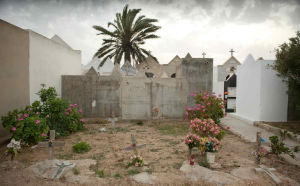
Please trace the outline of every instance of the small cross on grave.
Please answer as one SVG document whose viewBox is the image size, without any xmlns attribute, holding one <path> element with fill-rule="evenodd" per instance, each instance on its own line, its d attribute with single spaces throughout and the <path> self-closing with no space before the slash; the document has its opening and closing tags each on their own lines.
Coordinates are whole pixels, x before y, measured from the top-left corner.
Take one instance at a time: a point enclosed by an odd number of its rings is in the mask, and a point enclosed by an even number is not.
<svg viewBox="0 0 300 186">
<path fill-rule="evenodd" d="M 233 52 L 236 52 L 234 51 L 233 50 L 232 48 L 231 51 L 228 52 L 231 52 L 231 56 L 233 56 Z"/>
<path fill-rule="evenodd" d="M 129 61 L 126 61 L 124 65 L 127 69 L 127 74 L 126 74 L 128 77 L 128 69 L 130 66 L 130 65 Z"/>
<path fill-rule="evenodd" d="M 281 185 L 282 183 L 280 179 L 270 171 L 276 171 L 276 169 L 272 168 L 268 168 L 260 165 L 260 168 L 255 168 L 256 173 L 257 172 L 261 172 L 262 171 L 268 175 L 268 178 L 272 178 L 270 179 L 276 183 L 276 185 Z"/>
<path fill-rule="evenodd" d="M 265 144 L 269 145 L 271 143 L 267 142 L 262 142 L 261 133 L 262 132 L 257 132 L 256 138 L 256 142 L 250 142 L 250 144 L 255 146 L 257 147 L 256 150 L 259 154 L 257 155 L 256 164 L 260 164 L 260 160 L 261 156 L 260 158 L 261 150 L 261 144 Z"/>
<path fill-rule="evenodd" d="M 131 137 L 132 145 L 130 145 L 130 146 L 123 149 L 123 150 L 128 151 L 133 150 L 134 154 L 136 154 L 137 156 L 138 152 L 137 149 L 141 149 L 146 148 L 146 145 L 143 145 L 137 146 L 137 144 L 135 140 L 134 134 L 131 134 Z"/>
<path fill-rule="evenodd" d="M 110 118 L 108 118 L 108 122 L 109 121 L 113 122 L 111 124 L 111 129 L 115 129 L 115 121 L 119 121 L 117 120 L 119 119 L 114 117 L 114 112 L 112 112 L 112 114 Z"/>
<path fill-rule="evenodd" d="M 38 147 L 48 147 L 49 152 L 48 156 L 48 160 L 53 160 L 54 158 L 54 147 L 60 147 L 65 145 L 65 142 L 59 141 L 54 141 L 55 139 L 55 130 L 50 130 L 50 135 L 49 142 L 40 142 L 38 143 Z"/>
<path fill-rule="evenodd" d="M 204 59 L 206 54 L 205 52 L 204 52 L 202 53 L 203 57 Z"/>
</svg>

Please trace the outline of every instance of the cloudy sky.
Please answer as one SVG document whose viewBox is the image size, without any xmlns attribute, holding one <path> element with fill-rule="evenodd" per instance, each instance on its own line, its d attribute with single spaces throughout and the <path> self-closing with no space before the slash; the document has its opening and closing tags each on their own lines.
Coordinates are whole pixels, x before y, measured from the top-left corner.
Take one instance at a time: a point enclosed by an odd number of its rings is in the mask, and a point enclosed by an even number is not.
<svg viewBox="0 0 300 186">
<path fill-rule="evenodd" d="M 202 57 L 201 53 L 206 52 L 206 57 L 214 58 L 214 65 L 218 65 L 224 63 L 230 56 L 229 50 L 233 48 L 235 57 L 241 62 L 245 59 L 246 55 L 250 53 L 256 58 L 261 57 L 265 59 L 275 59 L 274 48 L 284 42 L 288 42 L 288 38 L 295 36 L 295 31 L 300 30 L 300 0 L 88 0 L 84 1 L 76 0 L 22 0 L 17 1 L 13 0 L 0 0 L 0 18 L 8 22 L 24 29 L 30 29 L 49 38 L 57 34 L 73 48 L 82 51 L 82 63 L 85 64 L 89 62 L 102 43 L 102 36 L 97 36 L 97 31 L 92 28 L 93 25 L 107 26 L 107 22 L 112 22 L 115 18 L 115 14 L 122 11 L 124 6 L 128 4 L 130 8 L 142 8 L 140 15 L 144 15 L 149 18 L 154 18 L 160 21 L 156 24 L 162 27 L 157 33 L 161 38 L 149 41 L 145 46 L 146 49 L 151 50 L 153 55 L 155 55 L 161 64 L 168 63 L 176 54 L 183 58 L 188 52 L 194 57 Z"/>
</svg>

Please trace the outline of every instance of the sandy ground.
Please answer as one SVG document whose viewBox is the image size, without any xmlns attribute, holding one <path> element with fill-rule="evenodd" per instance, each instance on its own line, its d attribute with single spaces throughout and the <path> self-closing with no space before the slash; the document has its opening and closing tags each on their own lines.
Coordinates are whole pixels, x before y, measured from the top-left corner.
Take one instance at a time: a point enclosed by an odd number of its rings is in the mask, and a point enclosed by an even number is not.
<svg viewBox="0 0 300 186">
<path fill-rule="evenodd" d="M 101 179 L 93 173 L 90 178 L 91 183 L 86 185 L 144 185 L 133 180 L 128 173 L 127 165 L 130 157 L 134 151 L 124 151 L 123 148 L 128 147 L 131 143 L 130 135 L 134 133 L 138 145 L 146 144 L 147 148 L 139 150 L 139 153 L 149 165 L 151 171 L 157 178 L 153 185 L 210 185 L 212 184 L 201 182 L 190 182 L 186 177 L 179 169 L 183 161 L 187 159 L 188 150 L 186 145 L 181 141 L 184 137 L 188 130 L 187 123 L 163 123 L 159 126 L 168 126 L 173 127 L 174 131 L 167 134 L 169 130 L 158 130 L 157 124 L 145 124 L 141 126 L 130 123 L 118 123 L 115 130 L 99 133 L 98 130 L 103 127 L 109 127 L 109 124 L 86 124 L 87 131 L 79 132 L 63 138 L 57 139 L 66 143 L 64 147 L 55 148 L 55 159 L 76 160 L 92 159 L 98 162 L 99 170 L 104 170 L 105 176 Z M 52 185 L 75 185 L 72 183 L 67 183 L 65 178 L 58 180 L 48 180 L 35 177 L 26 167 L 47 159 L 47 148 L 33 148 L 23 148 L 21 153 L 14 158 L 20 163 L 16 166 L 10 167 L 0 167 L 0 185 L 21 185 Z M 255 158 L 251 153 L 255 148 L 248 143 L 242 141 L 239 137 L 229 133 L 222 141 L 223 146 L 216 156 L 216 161 L 222 165 L 222 168 L 216 170 L 228 173 L 232 170 L 238 167 L 247 168 L 253 168 L 257 167 L 254 162 Z M 290 164 L 271 155 L 262 159 L 262 163 L 270 167 L 274 167 L 277 171 L 274 172 L 277 176 L 288 177 L 300 183 L 300 168 Z M 73 145 L 80 141 L 84 141 L 90 144 L 91 150 L 83 154 L 75 154 L 72 150 Z M 246 185 L 273 185 L 260 174 L 258 180 L 245 182 Z M 196 155 L 195 162 L 200 163 L 205 157 L 200 155 L 198 150 L 192 152 Z M 4 153 L 6 146 L 1 146 L 0 153 Z M 114 178 L 115 173 L 120 173 L 121 178 Z M 175 125 L 181 125 L 180 129 L 175 130 Z M 90 170 L 80 170 L 79 166 L 80 173 Z M 116 162 L 121 159 L 125 161 Z M 284 185 L 289 185 L 286 181 Z"/>
</svg>

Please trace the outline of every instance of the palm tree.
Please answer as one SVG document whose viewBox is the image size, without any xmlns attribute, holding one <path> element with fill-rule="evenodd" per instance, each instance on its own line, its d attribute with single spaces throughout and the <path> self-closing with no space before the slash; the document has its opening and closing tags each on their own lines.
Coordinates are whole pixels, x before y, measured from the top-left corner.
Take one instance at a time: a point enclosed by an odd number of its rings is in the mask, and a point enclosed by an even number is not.
<svg viewBox="0 0 300 186">
<path fill-rule="evenodd" d="M 152 24 L 159 21 L 157 19 L 153 19 L 145 18 L 145 16 L 140 16 L 135 20 L 136 16 L 142 9 L 128 9 L 128 5 L 126 5 L 123 10 L 123 14 L 117 13 L 116 18 L 113 23 L 109 22 L 107 27 L 112 26 L 116 29 L 112 32 L 100 26 L 93 26 L 94 30 L 95 29 L 101 32 L 96 35 L 105 35 L 110 37 L 107 39 L 103 39 L 102 47 L 96 52 L 94 56 L 99 58 L 104 57 L 102 63 L 106 61 L 107 58 L 114 58 L 114 63 L 119 65 L 124 53 L 124 61 L 134 62 L 139 63 L 145 60 L 146 56 L 150 56 L 157 60 L 154 56 L 152 56 L 151 52 L 139 46 L 145 44 L 145 40 L 158 38 L 160 37 L 152 33 L 156 31 L 162 27 Z"/>
</svg>

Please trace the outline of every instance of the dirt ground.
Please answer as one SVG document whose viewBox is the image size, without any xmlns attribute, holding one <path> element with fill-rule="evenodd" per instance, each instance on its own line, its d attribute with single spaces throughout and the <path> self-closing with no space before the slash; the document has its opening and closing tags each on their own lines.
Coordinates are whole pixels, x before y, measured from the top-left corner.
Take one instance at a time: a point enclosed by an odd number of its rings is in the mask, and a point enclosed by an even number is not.
<svg viewBox="0 0 300 186">
<path fill-rule="evenodd" d="M 263 122 L 263 123 L 276 127 L 292 132 L 296 134 L 300 135 L 300 121 L 295 121 L 297 122 Z"/>
<path fill-rule="evenodd" d="M 183 161 L 187 159 L 188 149 L 182 140 L 188 132 L 188 123 L 161 123 L 159 126 L 154 123 L 147 123 L 140 126 L 133 123 L 117 123 L 114 131 L 109 130 L 101 133 L 97 131 L 103 127 L 109 127 L 109 124 L 85 124 L 86 130 L 57 140 L 66 142 L 64 147 L 55 148 L 55 159 L 76 160 L 92 159 L 98 162 L 99 170 L 104 170 L 104 176 L 101 180 L 96 174 L 92 174 L 90 180 L 94 184 L 84 184 L 87 185 L 146 185 L 137 182 L 130 177 L 127 166 L 130 156 L 133 155 L 133 151 L 125 151 L 122 149 L 131 145 L 131 140 L 130 135 L 134 133 L 138 145 L 146 144 L 147 148 L 139 150 L 139 153 L 149 165 L 150 171 L 148 172 L 158 177 L 153 185 L 211 185 L 213 184 L 202 182 L 190 182 L 183 173 L 179 170 Z M 28 147 L 23 149 L 21 153 L 14 158 L 20 164 L 13 167 L 0 167 L 0 186 L 13 186 L 22 184 L 23 186 L 40 185 L 50 186 L 75 185 L 72 183 L 68 183 L 64 178 L 59 180 L 48 180 L 35 177 L 26 167 L 47 159 L 47 148 L 33 148 Z M 256 168 L 255 162 L 255 158 L 251 153 L 255 148 L 248 143 L 243 141 L 238 137 L 229 132 L 222 141 L 223 146 L 216 156 L 216 161 L 222 165 L 221 169 L 216 170 L 228 173 L 232 170 L 239 167 L 246 168 Z M 262 164 L 276 168 L 277 171 L 274 172 L 277 176 L 288 177 L 300 183 L 300 168 L 270 155 L 262 160 Z M 91 150 L 82 154 L 75 154 L 72 150 L 72 146 L 81 141 L 87 142 L 91 146 Z M 258 175 L 260 179 L 252 181 L 244 181 L 246 185 L 260 186 L 273 185 L 261 175 Z M 195 163 L 199 163 L 206 158 L 197 150 L 192 151 L 196 156 Z M 7 145 L 0 147 L 0 154 L 4 154 Z M 79 168 L 79 172 L 86 171 Z M 8 157 L 3 161 L 9 161 Z M 1 160 L 5 157 L 0 155 Z M 121 177 L 116 176 L 117 172 Z M 289 185 L 287 181 L 284 185 Z M 123 159 L 123 161 L 116 162 Z"/>
</svg>

